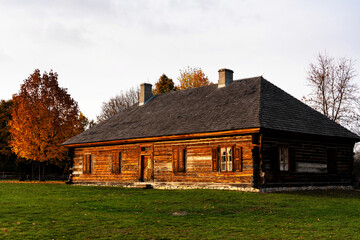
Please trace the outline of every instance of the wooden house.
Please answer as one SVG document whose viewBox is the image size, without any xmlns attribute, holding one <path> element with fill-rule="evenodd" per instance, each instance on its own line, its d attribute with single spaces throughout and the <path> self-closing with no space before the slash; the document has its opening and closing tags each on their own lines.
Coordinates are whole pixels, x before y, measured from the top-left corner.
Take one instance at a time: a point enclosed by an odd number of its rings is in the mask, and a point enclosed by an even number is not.
<svg viewBox="0 0 360 240">
<path fill-rule="evenodd" d="M 359 137 L 291 96 L 262 77 L 233 80 L 233 71 L 228 69 L 219 69 L 219 84 L 167 93 L 153 96 L 151 84 L 142 84 L 139 103 L 84 132 L 70 139 L 63 144 L 70 149 L 73 166 L 72 183 L 133 184 L 141 182 L 168 184 L 226 184 L 240 187 L 261 188 L 285 186 L 322 186 L 351 185 L 353 181 L 352 167 L 353 163 L 353 148 Z"/>
</svg>

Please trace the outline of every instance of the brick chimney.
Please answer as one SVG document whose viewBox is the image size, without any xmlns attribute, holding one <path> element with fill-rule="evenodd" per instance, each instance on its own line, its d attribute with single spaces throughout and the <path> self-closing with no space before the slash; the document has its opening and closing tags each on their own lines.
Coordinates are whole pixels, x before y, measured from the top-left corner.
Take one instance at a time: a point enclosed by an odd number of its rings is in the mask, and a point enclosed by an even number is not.
<svg viewBox="0 0 360 240">
<path fill-rule="evenodd" d="M 217 71 L 219 72 L 218 88 L 221 88 L 226 86 L 233 81 L 233 71 L 229 69 L 224 68 Z"/>
<path fill-rule="evenodd" d="M 140 87 L 139 104 L 140 106 L 143 105 L 153 97 L 152 90 L 152 84 L 146 83 L 142 83 L 141 85 L 140 83 Z"/>
</svg>

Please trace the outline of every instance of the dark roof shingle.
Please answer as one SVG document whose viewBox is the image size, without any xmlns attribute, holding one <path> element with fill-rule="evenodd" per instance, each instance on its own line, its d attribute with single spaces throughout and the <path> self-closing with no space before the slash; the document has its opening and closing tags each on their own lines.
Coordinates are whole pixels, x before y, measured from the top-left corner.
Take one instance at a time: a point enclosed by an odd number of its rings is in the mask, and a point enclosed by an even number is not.
<svg viewBox="0 0 360 240">
<path fill-rule="evenodd" d="M 211 132 L 251 128 L 263 128 L 303 133 L 359 139 L 359 137 L 301 102 L 261 77 L 256 77 L 234 81 L 226 87 L 218 88 L 216 84 L 208 86 L 167 93 L 156 96 L 143 106 L 134 106 L 122 112 L 65 142 L 64 145 L 81 143 L 98 142 L 137 138 L 166 136 L 183 134 Z"/>
</svg>

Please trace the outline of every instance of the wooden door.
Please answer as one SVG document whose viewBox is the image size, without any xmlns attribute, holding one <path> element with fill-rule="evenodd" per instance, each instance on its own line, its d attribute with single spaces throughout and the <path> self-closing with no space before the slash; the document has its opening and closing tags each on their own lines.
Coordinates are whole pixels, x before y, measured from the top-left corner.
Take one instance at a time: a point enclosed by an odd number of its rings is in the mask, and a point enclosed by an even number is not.
<svg viewBox="0 0 360 240">
<path fill-rule="evenodd" d="M 152 163 L 151 156 L 149 155 L 142 155 L 141 158 L 141 181 L 148 182 L 146 181 L 151 181 L 152 179 L 153 164 Z"/>
</svg>

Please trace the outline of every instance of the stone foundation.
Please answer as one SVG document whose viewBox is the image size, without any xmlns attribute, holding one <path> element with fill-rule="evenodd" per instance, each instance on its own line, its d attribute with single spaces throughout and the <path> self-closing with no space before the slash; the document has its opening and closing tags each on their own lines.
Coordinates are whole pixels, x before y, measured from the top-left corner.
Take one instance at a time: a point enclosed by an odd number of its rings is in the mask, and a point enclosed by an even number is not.
<svg viewBox="0 0 360 240">
<path fill-rule="evenodd" d="M 344 186 L 338 185 L 340 186 L 307 186 L 289 187 L 278 187 L 264 188 L 260 189 L 260 192 L 283 192 L 298 191 L 302 191 L 321 190 L 352 190 L 355 188 L 352 186 Z"/>
<path fill-rule="evenodd" d="M 107 182 L 100 183 L 98 182 L 86 182 L 82 183 L 74 183 L 77 185 L 85 185 L 108 186 L 117 186 L 129 188 L 157 189 L 172 190 L 198 189 L 228 190 L 231 191 L 257 192 L 281 192 L 300 191 L 323 190 L 332 190 L 336 189 L 341 190 L 350 190 L 354 189 L 353 186 L 313 186 L 281 187 L 255 188 L 248 185 L 240 184 L 223 184 L 217 183 L 199 182 L 195 183 L 179 182 L 163 182 L 159 183 L 155 182 L 135 182 L 129 183 Z"/>
</svg>

